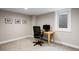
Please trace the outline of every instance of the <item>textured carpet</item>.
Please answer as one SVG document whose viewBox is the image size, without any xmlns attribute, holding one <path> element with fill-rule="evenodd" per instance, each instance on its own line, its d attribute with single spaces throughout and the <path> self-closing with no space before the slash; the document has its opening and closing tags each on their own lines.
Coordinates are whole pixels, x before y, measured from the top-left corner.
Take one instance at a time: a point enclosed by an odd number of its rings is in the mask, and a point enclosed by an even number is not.
<svg viewBox="0 0 79 59">
<path fill-rule="evenodd" d="M 77 51 L 77 49 L 72 48 L 62 45 L 54 43 L 51 43 L 50 47 L 45 40 L 43 46 L 38 46 L 40 45 L 34 46 L 33 47 L 33 42 L 37 40 L 38 39 L 28 38 L 26 39 L 24 39 L 18 40 L 4 44 L 1 44 L 0 47 L 0 51 Z"/>
</svg>

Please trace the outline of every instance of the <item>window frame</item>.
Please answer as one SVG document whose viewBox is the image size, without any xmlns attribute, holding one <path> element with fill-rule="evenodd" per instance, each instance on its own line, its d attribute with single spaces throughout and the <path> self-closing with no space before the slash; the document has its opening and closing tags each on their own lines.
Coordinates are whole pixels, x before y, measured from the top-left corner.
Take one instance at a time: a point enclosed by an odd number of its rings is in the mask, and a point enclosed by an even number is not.
<svg viewBox="0 0 79 59">
<path fill-rule="evenodd" d="M 59 10 L 55 11 L 55 30 L 60 31 L 72 32 L 71 31 L 71 9 L 61 9 L 63 10 Z M 67 26 L 68 24 L 67 28 L 59 28 L 59 15 L 64 15 L 62 14 L 67 14 L 68 18 L 67 19 Z"/>
</svg>

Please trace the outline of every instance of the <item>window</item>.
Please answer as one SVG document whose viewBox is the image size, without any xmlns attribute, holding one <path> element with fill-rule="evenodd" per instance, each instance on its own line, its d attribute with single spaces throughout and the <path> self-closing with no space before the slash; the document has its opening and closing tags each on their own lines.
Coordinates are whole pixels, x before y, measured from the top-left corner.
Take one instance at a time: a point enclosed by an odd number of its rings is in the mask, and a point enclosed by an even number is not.
<svg viewBox="0 0 79 59">
<path fill-rule="evenodd" d="M 61 31 L 66 31 L 70 32 L 71 30 L 71 9 L 62 9 L 64 10 L 59 10 L 55 12 L 56 17 L 55 26 L 56 30 Z"/>
</svg>

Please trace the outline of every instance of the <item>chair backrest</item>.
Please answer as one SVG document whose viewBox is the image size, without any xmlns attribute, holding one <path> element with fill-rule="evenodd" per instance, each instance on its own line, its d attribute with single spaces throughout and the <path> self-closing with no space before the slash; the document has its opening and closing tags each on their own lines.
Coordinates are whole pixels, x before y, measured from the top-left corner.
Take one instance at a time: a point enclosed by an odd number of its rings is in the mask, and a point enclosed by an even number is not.
<svg viewBox="0 0 79 59">
<path fill-rule="evenodd" d="M 41 30 L 40 26 L 33 26 L 34 36 L 34 38 L 40 38 L 41 34 Z"/>
</svg>

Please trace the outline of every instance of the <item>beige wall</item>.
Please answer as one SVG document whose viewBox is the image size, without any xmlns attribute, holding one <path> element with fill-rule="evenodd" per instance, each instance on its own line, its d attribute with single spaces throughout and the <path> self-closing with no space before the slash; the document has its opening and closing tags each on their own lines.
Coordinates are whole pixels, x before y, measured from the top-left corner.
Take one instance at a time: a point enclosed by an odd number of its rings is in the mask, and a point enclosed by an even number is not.
<svg viewBox="0 0 79 59">
<path fill-rule="evenodd" d="M 0 43 L 2 41 L 6 41 L 12 39 L 13 39 L 24 36 L 31 35 L 32 34 L 32 30 L 31 30 L 32 28 L 32 24 L 31 17 L 26 15 L 19 14 L 5 11 L 1 11 L 0 9 Z M 6 17 L 13 19 L 15 18 L 16 19 L 23 19 L 27 20 L 27 24 L 15 24 L 13 20 L 13 24 L 5 24 L 3 20 L 5 19 L 1 19 L 5 17 Z M 2 22 L 1 23 L 1 21 L 2 21 Z"/>
<path fill-rule="evenodd" d="M 67 43 L 71 45 L 79 46 L 79 32 L 78 34 L 79 30 L 79 9 L 72 9 L 71 12 L 71 24 L 72 28 L 71 26 L 71 32 L 62 32 L 64 31 L 60 32 L 62 31 L 56 31 L 55 34 L 56 32 L 55 36 L 54 40 L 55 38 L 55 40 Z M 43 26 L 41 25 L 46 24 L 50 24 L 52 28 L 52 31 L 54 29 L 54 25 L 55 21 L 54 23 L 55 19 L 55 16 L 54 18 L 55 14 L 53 13 L 49 13 L 51 14 L 41 15 L 43 16 L 38 16 L 37 21 L 37 25 Z"/>
<path fill-rule="evenodd" d="M 54 32 L 54 16 L 55 18 L 54 13 L 51 13 L 43 15 L 37 17 L 36 24 L 40 26 L 41 26 L 42 29 L 43 25 L 48 24 L 50 24 L 52 32 L 53 30 Z"/>
<path fill-rule="evenodd" d="M 60 31 L 56 32 L 56 39 L 60 41 L 62 41 L 69 44 L 79 46 L 79 32 L 78 34 L 79 30 L 79 9 L 72 9 L 71 12 L 71 32 L 58 32 Z"/>
<path fill-rule="evenodd" d="M 34 34 L 33 30 L 33 26 L 37 25 L 36 24 L 37 16 L 31 16 L 32 18 L 32 36 Z"/>
</svg>

